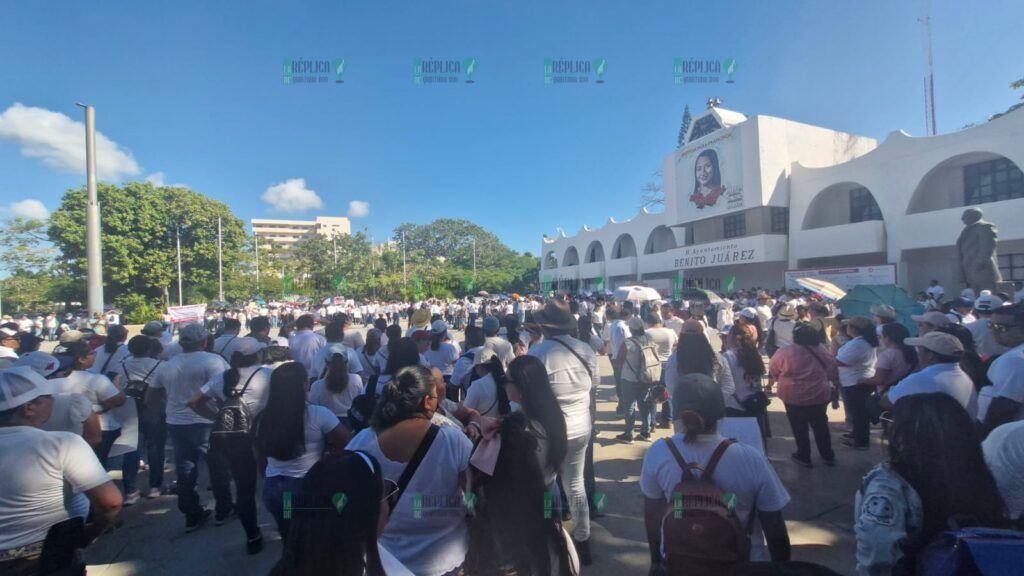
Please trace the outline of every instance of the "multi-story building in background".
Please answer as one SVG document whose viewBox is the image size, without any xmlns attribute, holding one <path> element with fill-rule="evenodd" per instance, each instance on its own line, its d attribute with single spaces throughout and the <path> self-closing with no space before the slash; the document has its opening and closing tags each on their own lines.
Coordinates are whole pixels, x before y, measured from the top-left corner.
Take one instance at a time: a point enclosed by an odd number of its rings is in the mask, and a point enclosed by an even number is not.
<svg viewBox="0 0 1024 576">
<path fill-rule="evenodd" d="M 315 220 L 308 221 L 302 220 L 251 219 L 253 233 L 261 244 L 261 252 L 272 246 L 276 250 L 290 250 L 295 243 L 318 235 L 330 239 L 340 235 L 349 235 L 351 231 L 351 225 L 349 219 L 344 217 L 337 217 L 317 216 Z"/>
</svg>

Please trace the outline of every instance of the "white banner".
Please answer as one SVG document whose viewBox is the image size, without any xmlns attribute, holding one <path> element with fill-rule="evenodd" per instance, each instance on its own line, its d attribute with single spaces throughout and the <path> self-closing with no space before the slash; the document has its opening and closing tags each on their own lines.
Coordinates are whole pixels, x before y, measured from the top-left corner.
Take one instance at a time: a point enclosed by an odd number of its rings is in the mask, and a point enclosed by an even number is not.
<svg viewBox="0 0 1024 576">
<path fill-rule="evenodd" d="M 169 307 L 168 312 L 170 316 L 170 320 L 172 324 L 183 323 L 200 322 L 204 320 L 207 307 L 207 304 L 203 304 L 189 305 L 185 306 Z"/>
<path fill-rule="evenodd" d="M 884 265 L 823 269 L 791 270 L 785 272 L 786 289 L 801 289 L 800 285 L 796 283 L 796 279 L 808 277 L 827 281 L 844 290 L 849 290 L 858 285 L 884 285 L 897 283 L 896 265 L 891 264 Z"/>
<path fill-rule="evenodd" d="M 679 223 L 748 208 L 743 189 L 743 159 L 740 139 L 735 136 L 735 129 L 731 128 L 716 133 L 706 142 L 682 150 L 675 158 L 674 177 L 675 193 L 677 197 L 677 214 Z"/>
</svg>

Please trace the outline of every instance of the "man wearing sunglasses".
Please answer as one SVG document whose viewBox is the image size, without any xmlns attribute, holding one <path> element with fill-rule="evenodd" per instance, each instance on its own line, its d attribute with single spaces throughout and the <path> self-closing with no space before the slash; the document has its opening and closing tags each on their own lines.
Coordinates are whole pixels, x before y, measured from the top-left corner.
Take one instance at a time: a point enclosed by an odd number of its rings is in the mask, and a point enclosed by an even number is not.
<svg viewBox="0 0 1024 576">
<path fill-rule="evenodd" d="M 983 431 L 985 435 L 1002 424 L 1015 421 L 1024 420 L 1024 303 L 1018 303 L 1011 306 L 1004 306 L 994 312 L 989 323 L 989 327 L 998 343 L 1010 349 L 995 360 L 988 370 L 988 376 L 992 383 L 991 390 L 988 394 L 992 399 L 985 414 L 978 413 L 983 423 Z"/>
</svg>

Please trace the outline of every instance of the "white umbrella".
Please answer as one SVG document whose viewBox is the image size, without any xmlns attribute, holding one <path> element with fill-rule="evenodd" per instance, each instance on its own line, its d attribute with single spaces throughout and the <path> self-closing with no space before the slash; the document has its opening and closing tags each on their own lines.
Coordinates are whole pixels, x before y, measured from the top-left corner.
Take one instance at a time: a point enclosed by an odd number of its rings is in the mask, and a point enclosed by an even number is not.
<svg viewBox="0 0 1024 576">
<path fill-rule="evenodd" d="M 660 300 L 661 296 L 659 292 L 649 286 L 622 286 L 615 289 L 613 296 L 615 300 L 620 301 L 647 302 Z"/>
</svg>

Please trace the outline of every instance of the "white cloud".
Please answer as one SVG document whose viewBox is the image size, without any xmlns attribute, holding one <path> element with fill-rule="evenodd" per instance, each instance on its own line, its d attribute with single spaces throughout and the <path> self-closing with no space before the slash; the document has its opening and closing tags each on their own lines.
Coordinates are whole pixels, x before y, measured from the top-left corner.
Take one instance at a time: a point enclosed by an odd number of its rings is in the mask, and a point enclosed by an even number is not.
<svg viewBox="0 0 1024 576">
<path fill-rule="evenodd" d="M 42 108 L 25 106 L 20 103 L 16 103 L 0 114 L 0 138 L 16 142 L 21 148 L 22 155 L 31 158 L 39 158 L 44 165 L 62 171 L 81 173 L 85 171 L 86 162 L 84 122 L 73 120 L 65 114 Z M 124 149 L 97 130 L 96 135 L 96 162 L 98 179 L 106 181 L 118 181 L 127 176 L 134 176 L 140 173 L 139 165 L 130 152 Z"/>
<path fill-rule="evenodd" d="M 40 201 L 33 199 L 24 200 L 13 202 L 8 207 L 0 207 L 0 211 L 12 218 L 19 218 L 45 220 L 49 217 L 49 211 Z"/>
<path fill-rule="evenodd" d="M 145 181 L 151 183 L 155 187 L 161 187 L 165 186 L 165 176 L 163 172 L 155 172 L 145 177 Z"/>
<path fill-rule="evenodd" d="M 307 188 L 305 178 L 294 178 L 268 187 L 260 198 L 275 210 L 283 212 L 300 212 L 313 209 L 323 209 L 323 202 L 314 190 Z"/>
<path fill-rule="evenodd" d="M 349 202 L 348 207 L 348 215 L 353 218 L 359 218 L 367 216 L 370 211 L 370 202 L 354 200 Z"/>
</svg>

